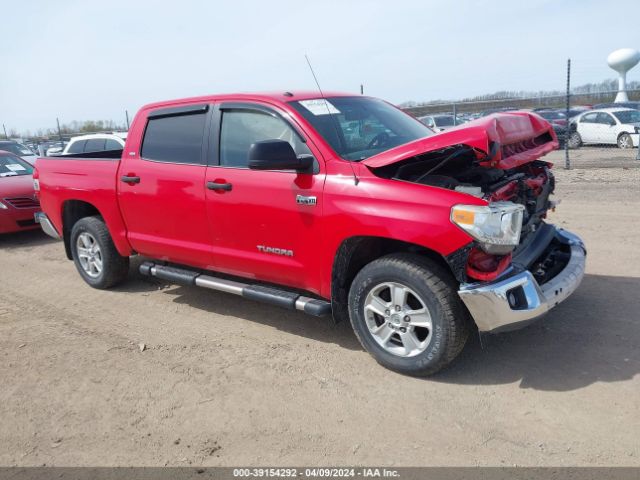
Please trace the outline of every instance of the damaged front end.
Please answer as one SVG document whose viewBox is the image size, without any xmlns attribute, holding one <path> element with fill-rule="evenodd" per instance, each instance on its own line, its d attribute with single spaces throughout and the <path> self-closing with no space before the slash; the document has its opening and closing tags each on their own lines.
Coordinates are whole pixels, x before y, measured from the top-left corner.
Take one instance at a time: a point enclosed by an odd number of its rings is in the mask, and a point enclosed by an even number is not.
<svg viewBox="0 0 640 480">
<path fill-rule="evenodd" d="M 557 147 L 557 139 L 549 123 L 535 115 L 521 112 L 490 116 L 456 130 L 428 138 L 383 157 L 373 157 L 365 163 L 377 176 L 452 190 L 486 200 L 486 206 L 468 205 L 452 205 L 451 223 L 467 232 L 473 240 L 470 244 L 448 256 L 447 260 L 461 285 L 459 294 L 481 331 L 494 332 L 516 328 L 538 317 L 563 300 L 578 287 L 584 273 L 585 251 L 582 241 L 574 235 L 544 222 L 548 211 L 555 206 L 550 197 L 556 187 L 551 164 L 539 158 Z"/>
</svg>

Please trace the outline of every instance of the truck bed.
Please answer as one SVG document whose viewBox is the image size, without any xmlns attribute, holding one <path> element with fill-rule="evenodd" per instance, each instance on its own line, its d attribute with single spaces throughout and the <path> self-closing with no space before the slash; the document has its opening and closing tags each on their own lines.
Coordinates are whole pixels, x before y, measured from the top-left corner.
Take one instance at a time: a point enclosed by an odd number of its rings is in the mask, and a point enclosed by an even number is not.
<svg viewBox="0 0 640 480">
<path fill-rule="evenodd" d="M 100 213 L 112 233 L 114 243 L 120 252 L 125 253 L 131 251 L 126 236 L 126 229 L 119 209 L 116 192 L 118 168 L 122 150 L 110 151 L 37 158 L 35 175 L 40 185 L 40 203 L 43 211 L 47 212 L 51 221 L 59 234 L 63 234 L 63 215 L 72 215 L 83 209 L 92 209 L 96 214 Z"/>
</svg>

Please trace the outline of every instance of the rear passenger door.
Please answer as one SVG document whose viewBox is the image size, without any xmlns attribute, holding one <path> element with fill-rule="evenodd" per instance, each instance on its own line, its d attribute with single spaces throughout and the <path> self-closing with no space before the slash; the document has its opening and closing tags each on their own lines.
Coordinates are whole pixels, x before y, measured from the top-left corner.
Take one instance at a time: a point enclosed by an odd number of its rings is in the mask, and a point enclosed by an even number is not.
<svg viewBox="0 0 640 480">
<path fill-rule="evenodd" d="M 146 111 L 146 121 L 137 124 L 125 149 L 119 171 L 118 188 L 120 206 L 127 226 L 129 242 L 137 252 L 155 258 L 204 268 L 211 267 L 211 238 L 207 218 L 204 187 L 206 169 L 204 133 L 210 123 L 210 109 L 208 104 L 200 104 Z"/>
</svg>

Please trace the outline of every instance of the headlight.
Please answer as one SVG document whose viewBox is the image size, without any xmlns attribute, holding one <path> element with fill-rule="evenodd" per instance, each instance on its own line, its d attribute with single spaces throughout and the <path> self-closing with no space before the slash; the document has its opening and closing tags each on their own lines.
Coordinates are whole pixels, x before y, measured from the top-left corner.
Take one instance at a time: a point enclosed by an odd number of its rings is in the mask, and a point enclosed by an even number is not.
<svg viewBox="0 0 640 480">
<path fill-rule="evenodd" d="M 8 207 L 1 202 L 0 203 L 0 209 L 8 209 Z"/>
<path fill-rule="evenodd" d="M 495 202 L 486 206 L 464 205 L 455 205 L 451 211 L 451 221 L 477 240 L 483 250 L 490 254 L 503 255 L 509 253 L 518 245 L 522 226 L 524 206 L 510 202 Z"/>
</svg>

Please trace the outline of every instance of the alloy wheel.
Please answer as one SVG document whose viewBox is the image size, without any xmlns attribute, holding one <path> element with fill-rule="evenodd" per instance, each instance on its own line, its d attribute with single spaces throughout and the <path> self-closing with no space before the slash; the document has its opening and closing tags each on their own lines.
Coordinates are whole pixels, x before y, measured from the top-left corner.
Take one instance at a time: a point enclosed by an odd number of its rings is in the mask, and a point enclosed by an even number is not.
<svg viewBox="0 0 640 480">
<path fill-rule="evenodd" d="M 101 274 L 103 267 L 102 251 L 94 236 L 87 232 L 83 232 L 77 237 L 76 250 L 79 262 L 82 268 L 87 275 L 93 278 L 97 278 Z"/>
<path fill-rule="evenodd" d="M 367 326 L 371 335 L 376 342 L 389 353 L 402 357 L 412 357 L 424 352 L 431 340 L 433 327 L 431 315 L 425 303 L 416 292 L 404 285 L 394 282 L 384 282 L 372 288 L 365 299 L 364 308 L 364 315 Z"/>
</svg>

